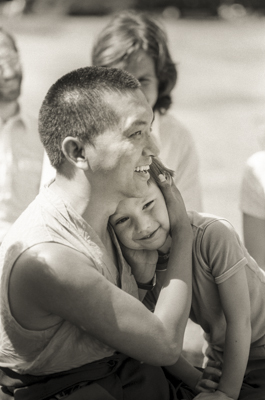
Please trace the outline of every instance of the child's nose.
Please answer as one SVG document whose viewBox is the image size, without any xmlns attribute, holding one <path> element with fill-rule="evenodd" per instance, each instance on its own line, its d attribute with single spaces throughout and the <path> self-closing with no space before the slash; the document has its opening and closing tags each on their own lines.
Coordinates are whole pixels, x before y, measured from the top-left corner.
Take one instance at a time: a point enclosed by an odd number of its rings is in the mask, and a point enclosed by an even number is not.
<svg viewBox="0 0 265 400">
<path fill-rule="evenodd" d="M 140 221 L 139 219 L 137 222 L 137 230 L 139 233 L 143 233 L 145 234 L 149 232 L 150 231 L 151 223 L 150 219 L 146 216 L 142 217 Z"/>
</svg>

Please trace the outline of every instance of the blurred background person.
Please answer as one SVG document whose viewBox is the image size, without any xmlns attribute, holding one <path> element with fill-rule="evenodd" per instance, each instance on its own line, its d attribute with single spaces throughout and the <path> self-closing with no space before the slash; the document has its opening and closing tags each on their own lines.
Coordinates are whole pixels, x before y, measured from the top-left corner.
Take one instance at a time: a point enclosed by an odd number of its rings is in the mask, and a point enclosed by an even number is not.
<svg viewBox="0 0 265 400">
<path fill-rule="evenodd" d="M 124 69 L 140 80 L 142 90 L 154 111 L 155 115 L 152 131 L 160 150 L 160 157 L 167 167 L 175 171 L 175 182 L 183 197 L 187 210 L 193 210 L 202 211 L 202 197 L 199 173 L 199 160 L 194 141 L 190 133 L 173 115 L 168 112 L 172 102 L 171 93 L 177 82 L 177 70 L 170 54 L 166 32 L 160 22 L 148 13 L 131 10 L 126 10 L 116 14 L 98 36 L 92 50 L 92 64 L 100 66 L 113 67 Z"/>
<path fill-rule="evenodd" d="M 265 269 L 265 151 L 259 151 L 249 157 L 246 163 L 242 182 L 240 204 L 243 220 L 243 233 L 245 245 L 251 255 L 257 262 L 261 268 Z"/>
<path fill-rule="evenodd" d="M 21 62 L 15 40 L 7 31 L 0 29 L 0 242 L 2 242 L 4 236 L 9 228 L 22 212 L 35 197 L 38 193 L 40 184 L 43 156 L 43 149 L 38 134 L 37 119 L 25 114 L 19 102 L 19 97 L 21 92 L 22 74 Z"/>
</svg>

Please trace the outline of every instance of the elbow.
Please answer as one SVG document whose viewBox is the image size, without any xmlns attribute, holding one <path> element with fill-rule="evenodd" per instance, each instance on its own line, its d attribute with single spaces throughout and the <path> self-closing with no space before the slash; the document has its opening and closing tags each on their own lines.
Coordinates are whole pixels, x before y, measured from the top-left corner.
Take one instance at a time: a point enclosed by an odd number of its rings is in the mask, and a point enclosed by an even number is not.
<svg viewBox="0 0 265 400">
<path fill-rule="evenodd" d="M 168 366 L 174 365 L 178 360 L 181 354 L 182 350 L 182 344 L 178 344 L 175 342 L 172 343 L 168 343 L 164 346 L 163 350 L 160 354 L 157 365 Z"/>
<path fill-rule="evenodd" d="M 172 353 L 166 357 L 165 358 L 164 362 L 163 362 L 162 366 L 171 366 L 177 363 L 178 360 L 181 354 L 181 351 L 177 351 L 179 352 Z"/>
</svg>

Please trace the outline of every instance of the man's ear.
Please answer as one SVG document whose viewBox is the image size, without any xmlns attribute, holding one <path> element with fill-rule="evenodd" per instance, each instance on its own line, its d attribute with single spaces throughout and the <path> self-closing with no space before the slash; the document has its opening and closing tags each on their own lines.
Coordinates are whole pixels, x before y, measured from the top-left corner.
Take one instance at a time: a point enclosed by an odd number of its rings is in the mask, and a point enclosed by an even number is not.
<svg viewBox="0 0 265 400">
<path fill-rule="evenodd" d="M 89 168 L 88 160 L 87 160 L 85 148 L 84 144 L 80 142 L 78 138 L 69 136 L 63 140 L 62 145 L 62 151 L 65 157 L 71 164 L 76 166 L 76 167 L 81 169 L 86 170 Z"/>
</svg>

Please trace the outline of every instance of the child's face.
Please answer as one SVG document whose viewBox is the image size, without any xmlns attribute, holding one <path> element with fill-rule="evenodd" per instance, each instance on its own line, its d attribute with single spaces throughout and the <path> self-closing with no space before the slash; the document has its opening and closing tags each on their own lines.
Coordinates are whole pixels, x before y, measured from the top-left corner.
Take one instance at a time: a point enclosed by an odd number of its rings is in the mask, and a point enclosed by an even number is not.
<svg viewBox="0 0 265 400">
<path fill-rule="evenodd" d="M 134 77 L 138 79 L 141 84 L 141 89 L 145 96 L 150 106 L 153 108 L 157 100 L 158 96 L 158 85 L 159 83 L 156 75 L 155 66 L 153 59 L 143 50 L 139 50 L 132 54 L 129 59 L 128 64 L 127 62 L 126 66 L 121 67 L 134 76 Z"/>
<path fill-rule="evenodd" d="M 153 250 L 159 249 L 165 242 L 169 234 L 170 224 L 166 205 L 162 193 L 155 183 L 152 180 L 148 186 L 147 192 L 143 198 L 129 198 L 122 200 L 119 204 L 115 213 L 110 218 L 110 222 L 114 229 L 121 243 L 131 249 L 138 250 L 142 249 Z"/>
</svg>

